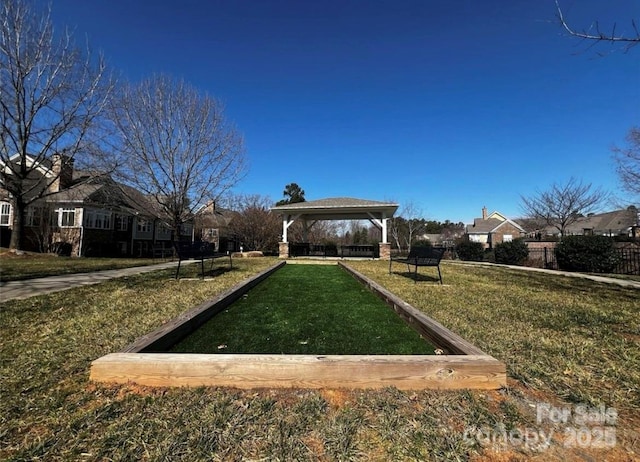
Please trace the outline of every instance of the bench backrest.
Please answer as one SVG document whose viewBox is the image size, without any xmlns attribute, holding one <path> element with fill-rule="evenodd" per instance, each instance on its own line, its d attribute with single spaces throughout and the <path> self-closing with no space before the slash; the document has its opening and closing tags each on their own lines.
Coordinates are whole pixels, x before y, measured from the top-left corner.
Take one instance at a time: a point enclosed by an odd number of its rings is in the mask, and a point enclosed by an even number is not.
<svg viewBox="0 0 640 462">
<path fill-rule="evenodd" d="M 446 251 L 446 248 L 440 247 L 412 247 L 407 258 L 409 260 L 416 260 L 422 265 L 427 265 L 438 266 Z"/>
<path fill-rule="evenodd" d="M 215 254 L 215 245 L 211 243 L 207 242 L 174 242 L 173 244 L 179 259 L 183 260 L 185 259 L 206 257 Z"/>
</svg>

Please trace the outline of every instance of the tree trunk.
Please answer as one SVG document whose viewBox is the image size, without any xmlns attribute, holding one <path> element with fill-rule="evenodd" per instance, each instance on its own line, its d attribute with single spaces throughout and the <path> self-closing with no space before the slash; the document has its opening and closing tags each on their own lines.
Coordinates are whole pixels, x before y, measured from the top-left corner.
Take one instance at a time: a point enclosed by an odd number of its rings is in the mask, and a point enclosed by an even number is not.
<svg viewBox="0 0 640 462">
<path fill-rule="evenodd" d="M 23 250 L 23 244 L 24 220 L 26 206 L 19 196 L 12 201 L 13 215 L 11 237 L 9 247 L 12 250 Z"/>
</svg>

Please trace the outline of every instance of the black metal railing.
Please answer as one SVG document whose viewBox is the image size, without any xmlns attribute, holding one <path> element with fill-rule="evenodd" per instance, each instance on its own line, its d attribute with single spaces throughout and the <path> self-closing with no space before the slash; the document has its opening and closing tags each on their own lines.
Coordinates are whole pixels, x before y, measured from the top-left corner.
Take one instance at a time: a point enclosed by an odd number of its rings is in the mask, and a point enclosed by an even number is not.
<svg viewBox="0 0 640 462">
<path fill-rule="evenodd" d="M 640 249 L 627 248 L 614 249 L 618 257 L 618 264 L 610 274 L 640 275 Z M 526 264 L 526 266 L 550 269 L 559 269 L 554 248 L 545 248 L 529 249 L 529 255 Z"/>
<path fill-rule="evenodd" d="M 375 258 L 379 258 L 379 246 L 375 245 L 343 245 L 325 244 L 297 243 L 289 243 L 289 252 L 291 257 L 301 257 L 305 256 L 312 257 L 339 257 L 343 258 L 348 257 Z"/>
</svg>

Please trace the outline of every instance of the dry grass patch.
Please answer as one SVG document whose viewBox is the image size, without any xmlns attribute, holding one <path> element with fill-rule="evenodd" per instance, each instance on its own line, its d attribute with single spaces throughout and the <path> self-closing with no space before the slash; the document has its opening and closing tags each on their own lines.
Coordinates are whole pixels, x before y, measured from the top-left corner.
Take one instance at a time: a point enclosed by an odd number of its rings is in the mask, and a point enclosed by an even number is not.
<svg viewBox="0 0 640 462">
<path fill-rule="evenodd" d="M 586 280 L 512 270 L 446 265 L 449 287 L 441 287 L 426 283 L 420 284 L 398 275 L 389 275 L 384 261 L 369 264 L 356 262 L 352 266 L 378 282 L 441 323 L 507 364 L 509 375 L 532 387 L 549 390 L 568 402 L 594 404 L 606 403 L 622 409 L 640 411 L 640 347 L 632 336 L 640 330 L 639 291 Z"/>
<path fill-rule="evenodd" d="M 0 252 L 0 281 L 8 281 L 29 279 L 66 274 L 72 274 L 150 265 L 160 263 L 160 260 L 147 258 L 91 258 L 63 257 L 50 254 L 40 254 L 28 252 L 18 255 L 12 252 Z"/>
<path fill-rule="evenodd" d="M 234 269 L 209 280 L 172 280 L 173 271 L 152 273 L 25 300 L 6 302 L 0 308 L 0 460 L 216 460 L 298 460 L 321 461 L 346 460 L 503 460 L 507 454 L 510 460 L 625 460 L 632 460 L 640 451 L 633 416 L 638 414 L 638 343 L 628 336 L 639 331 L 637 292 L 574 279 L 516 273 L 502 269 L 469 268 L 444 264 L 445 287 L 389 274 L 384 262 L 353 263 L 357 269 L 509 365 L 511 387 L 492 392 L 448 391 L 402 392 L 392 388 L 380 390 L 236 390 L 228 388 L 158 389 L 130 386 L 99 386 L 87 382 L 90 361 L 121 348 L 185 310 L 273 264 L 274 260 L 257 258 L 234 261 Z M 490 448 L 464 439 L 465 430 L 476 427 L 501 428 L 540 427 L 548 432 L 549 425 L 537 426 L 532 405 L 540 401 L 601 403 L 618 408 L 622 416 L 618 429 L 618 444 L 614 450 L 565 449 L 559 437 L 547 451 L 537 452 L 525 447 Z M 196 267 L 188 269 L 196 277 Z"/>
</svg>

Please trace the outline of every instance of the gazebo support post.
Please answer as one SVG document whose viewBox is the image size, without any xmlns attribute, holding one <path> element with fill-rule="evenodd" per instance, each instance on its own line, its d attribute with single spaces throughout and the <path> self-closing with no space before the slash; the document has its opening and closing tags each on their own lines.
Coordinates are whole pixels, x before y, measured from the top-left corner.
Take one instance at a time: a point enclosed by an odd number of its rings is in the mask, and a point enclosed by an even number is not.
<svg viewBox="0 0 640 462">
<path fill-rule="evenodd" d="M 387 260 L 387 261 L 391 259 L 391 244 L 382 242 L 380 243 L 379 244 L 379 256 L 380 260 Z"/>
<path fill-rule="evenodd" d="M 289 243 L 287 242 L 279 242 L 279 258 L 282 259 L 287 259 L 289 256 Z"/>
</svg>

